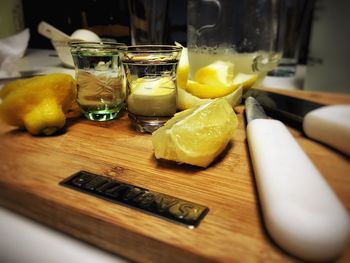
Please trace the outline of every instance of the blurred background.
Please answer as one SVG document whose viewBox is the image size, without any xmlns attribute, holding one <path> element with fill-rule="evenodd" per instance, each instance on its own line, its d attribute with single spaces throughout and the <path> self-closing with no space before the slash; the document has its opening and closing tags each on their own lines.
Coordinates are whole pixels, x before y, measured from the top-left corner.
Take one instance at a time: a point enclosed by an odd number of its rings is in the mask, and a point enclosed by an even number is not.
<svg viewBox="0 0 350 263">
<path fill-rule="evenodd" d="M 40 21 L 46 21 L 69 35 L 79 28 L 85 28 L 95 32 L 101 37 L 106 38 L 111 38 L 126 44 L 131 44 L 130 27 L 130 20 L 128 0 L 84 0 L 36 1 L 22 0 L 23 8 L 25 26 L 30 28 L 31 36 L 29 47 L 36 48 L 52 48 L 50 42 L 37 32 L 37 26 Z M 166 32 L 164 43 L 174 43 L 175 40 L 181 42 L 186 42 L 186 0 L 173 0 L 169 1 L 163 0 L 168 3 L 166 8 L 167 12 L 165 24 Z"/>
<path fill-rule="evenodd" d="M 285 55 L 295 60 L 296 64 L 306 66 L 302 70 L 305 77 L 302 84 L 303 88 L 309 90 L 321 90 L 341 92 L 350 92 L 350 75 L 347 70 L 350 65 L 350 38 L 347 31 L 350 25 L 350 19 L 347 13 L 350 8 L 350 1 L 344 0 L 285 0 L 287 8 L 286 15 L 288 29 L 285 37 Z M 0 38 L 16 33 L 25 28 L 30 28 L 30 35 L 29 48 L 48 49 L 53 49 L 51 42 L 46 38 L 38 33 L 37 26 L 41 21 L 45 21 L 69 35 L 73 33 L 76 29 L 83 28 L 93 31 L 101 37 L 115 40 L 130 45 L 131 41 L 129 4 L 127 0 L 62 0 L 58 1 L 0 0 Z M 187 34 L 187 0 L 163 0 L 166 4 L 163 43 L 172 44 L 176 41 L 186 46 Z M 132 0 L 139 7 L 144 0 Z M 281 72 L 271 72 L 271 76 L 280 76 Z M 287 75 L 292 76 L 299 73 L 293 71 Z M 145 0 L 151 3 L 157 0 Z"/>
</svg>

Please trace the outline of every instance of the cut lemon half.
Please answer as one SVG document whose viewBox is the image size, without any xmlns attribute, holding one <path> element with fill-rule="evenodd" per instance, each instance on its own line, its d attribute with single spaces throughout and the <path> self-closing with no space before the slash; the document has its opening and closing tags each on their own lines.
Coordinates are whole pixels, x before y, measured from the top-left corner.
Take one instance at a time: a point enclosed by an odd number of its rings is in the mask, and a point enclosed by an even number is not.
<svg viewBox="0 0 350 263">
<path fill-rule="evenodd" d="M 156 159 L 163 159 L 175 161 L 181 163 L 185 163 L 202 167 L 207 167 L 225 148 L 231 139 L 234 132 L 237 127 L 238 122 L 237 117 L 231 106 L 224 98 L 220 98 L 208 102 L 202 105 L 177 113 L 162 127 L 155 131 L 152 135 L 152 143 Z"/>
</svg>

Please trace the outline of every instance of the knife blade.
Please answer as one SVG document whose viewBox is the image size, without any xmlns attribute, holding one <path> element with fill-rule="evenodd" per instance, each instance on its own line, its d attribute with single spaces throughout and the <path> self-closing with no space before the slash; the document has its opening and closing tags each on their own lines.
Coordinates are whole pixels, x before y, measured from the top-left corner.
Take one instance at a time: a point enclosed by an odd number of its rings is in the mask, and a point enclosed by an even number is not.
<svg viewBox="0 0 350 263">
<path fill-rule="evenodd" d="M 280 246 L 290 253 L 307 260 L 316 261 L 328 261 L 339 255 L 346 246 L 350 236 L 350 221 L 347 212 L 335 194 L 317 169 L 290 133 L 285 125 L 278 120 L 268 119 L 260 104 L 252 97 L 248 97 L 245 101 L 247 123 L 247 137 L 260 201 L 265 224 L 270 235 Z"/>
<path fill-rule="evenodd" d="M 245 93 L 244 97 L 252 96 L 261 104 L 269 116 L 280 120 L 292 127 L 293 127 L 303 132 L 306 136 L 310 138 L 326 144 L 350 156 L 350 105 L 332 105 L 328 106 L 310 101 L 270 92 L 256 89 L 250 89 Z"/>
</svg>

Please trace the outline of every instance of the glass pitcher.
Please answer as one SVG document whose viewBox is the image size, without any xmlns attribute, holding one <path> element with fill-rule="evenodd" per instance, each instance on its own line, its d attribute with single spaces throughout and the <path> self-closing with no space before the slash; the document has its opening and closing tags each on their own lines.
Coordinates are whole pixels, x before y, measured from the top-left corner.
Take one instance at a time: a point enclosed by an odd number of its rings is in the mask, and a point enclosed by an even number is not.
<svg viewBox="0 0 350 263">
<path fill-rule="evenodd" d="M 199 68 L 218 60 L 234 62 L 235 73 L 241 72 L 248 74 L 258 74 L 258 81 L 263 79 L 267 72 L 276 67 L 282 55 L 282 39 L 278 37 L 285 30 L 284 19 L 284 0 L 189 0 L 187 7 L 188 24 L 187 27 L 187 45 L 189 54 L 190 70 L 190 79 Z"/>
</svg>

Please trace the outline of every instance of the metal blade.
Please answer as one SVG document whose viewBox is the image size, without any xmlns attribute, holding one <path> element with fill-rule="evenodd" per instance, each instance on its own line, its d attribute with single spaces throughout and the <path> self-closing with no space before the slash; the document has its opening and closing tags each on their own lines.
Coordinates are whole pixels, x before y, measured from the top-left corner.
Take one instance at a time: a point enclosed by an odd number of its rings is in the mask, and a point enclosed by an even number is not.
<svg viewBox="0 0 350 263">
<path fill-rule="evenodd" d="M 303 131 L 303 120 L 305 115 L 309 112 L 325 105 L 301 99 L 293 97 L 256 89 L 250 89 L 245 93 L 244 98 L 253 97 L 259 102 L 269 116 L 273 118 L 278 119 L 290 126 Z"/>
<path fill-rule="evenodd" d="M 245 101 L 245 105 L 247 122 L 249 122 L 255 119 L 267 119 L 267 115 L 266 115 L 264 110 L 257 100 L 252 97 L 248 97 Z"/>
</svg>

